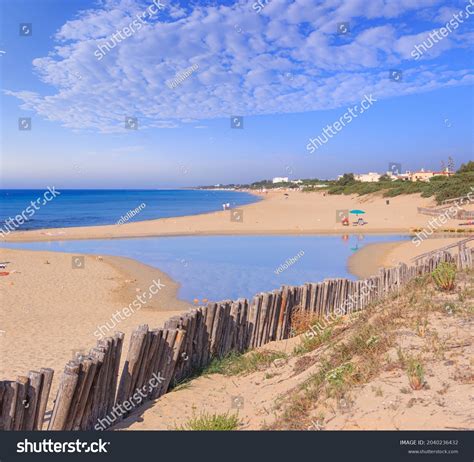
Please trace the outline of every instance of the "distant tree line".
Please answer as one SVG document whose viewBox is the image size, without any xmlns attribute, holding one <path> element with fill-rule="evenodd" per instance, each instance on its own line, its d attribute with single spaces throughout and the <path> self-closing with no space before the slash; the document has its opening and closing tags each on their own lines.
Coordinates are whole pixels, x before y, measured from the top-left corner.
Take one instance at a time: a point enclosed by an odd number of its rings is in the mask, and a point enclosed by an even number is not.
<svg viewBox="0 0 474 462">
<path fill-rule="evenodd" d="M 295 189 L 302 189 L 305 193 L 317 190 L 322 190 L 334 195 L 342 194 L 347 195 L 353 194 L 364 195 L 372 193 L 382 192 L 383 197 L 394 197 L 399 195 L 420 193 L 422 197 L 434 197 L 438 203 L 448 199 L 464 196 L 474 187 L 474 161 L 468 161 L 459 168 L 454 175 L 449 177 L 442 175 L 432 177 L 429 182 L 415 181 L 394 180 L 388 175 L 382 175 L 377 182 L 366 183 L 356 180 L 353 173 L 345 173 L 337 180 L 304 179 L 298 184 L 290 182 L 274 183 L 270 180 L 263 180 L 247 184 L 233 184 L 214 186 L 203 186 L 202 189 L 249 189 L 253 190 L 284 188 Z"/>
</svg>

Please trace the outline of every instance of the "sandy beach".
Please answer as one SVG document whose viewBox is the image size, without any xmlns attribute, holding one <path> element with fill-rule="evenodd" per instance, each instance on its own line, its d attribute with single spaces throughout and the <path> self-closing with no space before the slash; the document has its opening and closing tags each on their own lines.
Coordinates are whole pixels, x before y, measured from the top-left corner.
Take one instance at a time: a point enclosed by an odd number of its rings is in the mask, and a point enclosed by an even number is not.
<svg viewBox="0 0 474 462">
<path fill-rule="evenodd" d="M 54 368 L 55 372 L 50 400 L 54 399 L 64 365 L 78 352 L 87 351 L 96 344 L 98 329 L 109 322 L 114 327 L 104 331 L 105 337 L 118 330 L 125 333 L 124 353 L 128 350 L 128 344 L 132 331 L 140 324 L 147 324 L 151 327 L 161 327 L 166 319 L 191 308 L 188 303 L 177 298 L 178 284 L 161 271 L 127 258 L 78 255 L 56 252 L 0 249 L 0 260 L 8 263 L 6 270 L 10 273 L 0 278 L 1 297 L 0 316 L 2 320 L 0 335 L 0 377 L 11 379 L 42 367 Z M 414 227 L 423 227 L 430 218 L 417 214 L 416 206 L 433 204 L 431 200 L 407 196 L 391 199 L 388 206 L 381 197 L 359 198 L 289 192 L 287 197 L 283 192 L 270 192 L 263 201 L 242 208 L 242 220 L 238 222 L 230 221 L 230 211 L 177 218 L 139 222 L 118 226 L 103 226 L 11 233 L 6 241 L 33 241 L 151 236 L 217 234 L 289 234 L 322 233 L 407 233 Z M 455 242 L 461 238 L 434 238 L 424 241 L 418 248 L 410 241 L 368 245 L 352 256 L 348 263 L 349 271 L 361 278 L 375 274 L 380 266 L 391 266 L 401 261 L 409 263 L 411 258 L 421 253 Z M 135 301 L 137 296 L 148 291 L 154 280 L 160 282 L 160 290 L 130 316 L 117 322 L 112 322 L 113 314 Z M 369 223 L 363 227 L 344 228 L 335 221 L 336 210 L 358 208 L 366 211 L 364 217 Z M 76 267 L 73 260 L 78 257 L 83 258 L 81 268 Z M 122 364 L 127 355 L 122 354 Z"/>
<path fill-rule="evenodd" d="M 0 378 L 13 379 L 30 371 L 43 367 L 53 368 L 56 375 L 51 396 L 55 394 L 60 375 L 67 361 L 73 358 L 76 351 L 87 351 L 96 345 L 97 339 L 94 333 L 100 325 L 113 326 L 113 314 L 127 306 L 150 287 L 154 280 L 161 282 L 160 290 L 129 317 L 119 318 L 115 327 L 104 335 L 112 335 L 115 330 L 125 332 L 124 351 L 127 351 L 131 332 L 140 324 L 146 323 L 151 327 L 160 327 L 167 318 L 189 309 L 189 304 L 176 298 L 178 285 L 161 271 L 126 258 L 85 256 L 83 269 L 72 269 L 72 255 L 65 253 L 0 249 L 0 260 L 9 262 L 8 267 L 9 275 L 0 278 L 1 303 L 0 308 L 1 328 L 0 339 Z"/>
<path fill-rule="evenodd" d="M 277 190 L 266 193 L 258 193 L 264 200 L 232 210 L 190 216 L 143 221 L 116 225 L 62 228 L 26 231 L 13 231 L 5 237 L 6 242 L 84 239 L 102 239 L 155 236 L 263 234 L 305 234 L 318 233 L 322 234 L 379 233 L 409 233 L 412 229 L 426 227 L 431 217 L 417 213 L 417 207 L 426 207 L 434 205 L 433 198 L 423 198 L 419 195 L 406 195 L 389 199 L 389 206 L 381 195 L 360 196 L 325 195 L 319 192 L 306 193 L 298 191 Z M 335 221 L 337 210 L 361 209 L 366 212 L 363 217 L 367 223 L 363 226 L 353 226 L 345 227 Z M 444 227 L 459 228 L 457 220 L 449 220 Z M 351 221 L 356 221 L 355 215 L 351 215 Z M 232 220 L 233 213 L 238 219 Z"/>
<path fill-rule="evenodd" d="M 465 238 L 452 238 L 437 237 L 425 240 L 417 247 L 412 241 L 381 243 L 369 244 L 350 257 L 348 263 L 348 270 L 359 278 L 366 278 L 376 274 L 379 268 L 396 266 L 399 263 L 413 264 L 413 258 L 421 254 L 458 242 Z M 474 244 L 471 242 L 466 245 L 471 248 Z"/>
</svg>

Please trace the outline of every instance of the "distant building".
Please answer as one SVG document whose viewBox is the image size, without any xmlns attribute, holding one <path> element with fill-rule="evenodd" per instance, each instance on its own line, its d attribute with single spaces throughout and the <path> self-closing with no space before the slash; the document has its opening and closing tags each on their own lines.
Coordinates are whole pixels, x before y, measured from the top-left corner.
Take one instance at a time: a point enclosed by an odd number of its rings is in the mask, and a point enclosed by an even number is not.
<svg viewBox="0 0 474 462">
<path fill-rule="evenodd" d="M 410 177 L 410 181 L 414 182 L 419 181 L 428 182 L 434 175 L 435 177 L 435 173 L 431 171 L 425 171 L 423 168 L 419 171 L 411 173 Z"/>
<path fill-rule="evenodd" d="M 354 176 L 355 180 L 363 182 L 378 182 L 380 178 L 382 175 L 378 173 L 374 172 L 368 172 L 370 173 L 360 174 L 354 174 Z"/>
<path fill-rule="evenodd" d="M 393 172 L 389 171 L 386 173 L 389 177 L 391 177 L 393 181 L 400 180 L 407 181 L 411 181 L 411 177 L 412 173 L 411 172 L 407 170 L 406 172 L 402 174 L 402 173 L 395 175 L 394 176 Z"/>
<path fill-rule="evenodd" d="M 435 172 L 435 176 L 445 176 L 449 177 L 454 175 L 455 173 L 447 168 L 443 169 L 445 170 L 439 172 Z"/>
<path fill-rule="evenodd" d="M 448 168 L 443 169 L 445 170 L 435 172 L 428 170 L 424 170 L 423 167 L 420 171 L 412 172 L 407 170 L 405 173 L 395 174 L 389 170 L 384 174 L 389 177 L 394 181 L 399 180 L 416 182 L 417 181 L 429 182 L 434 176 L 444 176 L 448 177 L 454 175 L 454 172 Z M 376 172 L 367 172 L 369 173 L 354 174 L 354 180 L 362 182 L 378 182 L 383 175 Z M 343 175 L 338 175 L 337 180 L 343 178 Z"/>
<path fill-rule="evenodd" d="M 301 180 L 292 180 L 291 183 L 294 184 L 301 184 L 304 182 Z"/>
<path fill-rule="evenodd" d="M 427 170 L 426 171 L 422 168 L 420 171 L 411 173 L 410 177 L 410 181 L 420 181 L 427 182 L 431 180 L 434 176 L 446 176 L 448 177 L 454 175 L 454 172 L 451 171 L 447 168 L 442 171 L 435 172 Z"/>
<path fill-rule="evenodd" d="M 273 184 L 278 183 L 287 183 L 289 182 L 289 178 L 287 177 L 274 177 L 272 180 L 272 182 Z"/>
</svg>

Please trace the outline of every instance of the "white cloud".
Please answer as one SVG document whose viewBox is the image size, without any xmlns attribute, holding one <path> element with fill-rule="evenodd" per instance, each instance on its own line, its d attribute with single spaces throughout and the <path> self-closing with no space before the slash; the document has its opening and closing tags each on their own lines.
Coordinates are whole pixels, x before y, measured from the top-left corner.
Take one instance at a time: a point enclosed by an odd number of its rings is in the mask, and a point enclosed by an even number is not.
<svg viewBox="0 0 474 462">
<path fill-rule="evenodd" d="M 442 25 L 443 25 L 447 22 L 448 22 L 452 19 L 454 14 L 458 13 L 461 10 L 458 8 L 442 6 L 439 10 L 435 18 L 434 19 L 440 23 Z"/>
<path fill-rule="evenodd" d="M 170 4 L 132 36 L 120 42 L 99 61 L 94 56 L 96 48 L 129 23 L 151 3 L 135 0 L 104 0 L 103 7 L 80 12 L 76 18 L 65 23 L 55 35 L 57 45 L 49 55 L 33 61 L 34 71 L 52 89 L 47 96 L 28 91 L 6 91 L 22 100 L 22 109 L 34 111 L 41 116 L 70 128 L 109 132 L 123 131 L 125 116 L 138 117 L 140 128 L 174 127 L 186 120 L 202 120 L 228 116 L 236 113 L 244 115 L 301 112 L 345 106 L 372 92 L 378 98 L 421 92 L 440 87 L 472 83 L 474 73 L 462 70 L 448 72 L 436 62 L 422 68 L 409 58 L 412 47 L 423 38 L 423 33 L 409 33 L 393 24 L 393 20 L 407 13 L 439 5 L 440 0 L 328 0 L 317 6 L 313 0 L 272 0 L 259 15 L 251 9 L 252 2 L 240 2 L 230 6 L 197 6 L 186 9 Z M 176 89 L 170 91 L 165 82 L 195 63 L 200 67 Z M 456 39 L 449 37 L 425 59 L 435 57 L 455 46 L 467 46 L 458 31 Z M 403 83 L 395 84 L 388 80 L 388 70 L 401 65 L 404 69 Z M 352 33 L 346 37 L 337 36 L 336 26 L 339 21 L 350 21 Z M 443 16 L 448 12 L 439 10 Z"/>
</svg>

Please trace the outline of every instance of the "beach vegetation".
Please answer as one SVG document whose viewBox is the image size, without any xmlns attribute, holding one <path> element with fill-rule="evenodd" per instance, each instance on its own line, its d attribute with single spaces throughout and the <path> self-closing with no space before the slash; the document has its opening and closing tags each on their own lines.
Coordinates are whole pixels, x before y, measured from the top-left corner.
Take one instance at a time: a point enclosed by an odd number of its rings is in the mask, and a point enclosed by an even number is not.
<svg viewBox="0 0 474 462">
<path fill-rule="evenodd" d="M 320 320 L 320 316 L 310 312 L 304 310 L 299 307 L 297 308 L 295 307 L 291 313 L 291 327 L 293 331 L 294 335 L 299 335 L 305 333 L 310 327 L 312 325 Z"/>
<path fill-rule="evenodd" d="M 328 194 L 335 195 L 349 195 L 351 194 L 364 195 L 375 193 L 381 193 L 383 197 L 389 198 L 407 194 L 419 194 L 423 197 L 434 197 L 438 204 L 446 200 L 466 196 L 474 185 L 474 171 L 470 171 L 466 170 L 455 174 L 449 177 L 441 176 L 434 176 L 429 182 L 415 181 L 417 182 L 398 180 L 387 180 L 382 176 L 379 182 L 366 183 L 358 181 L 345 181 L 341 183 L 342 178 L 338 181 L 330 184 L 327 190 Z"/>
<path fill-rule="evenodd" d="M 340 186 L 346 186 L 355 184 L 356 182 L 355 178 L 353 173 L 344 173 L 341 178 L 340 177 L 337 181 L 337 184 Z"/>
<path fill-rule="evenodd" d="M 332 337 L 333 331 L 332 327 L 328 327 L 321 331 L 313 332 L 309 332 L 308 334 L 302 335 L 300 344 L 297 345 L 294 349 L 293 354 L 298 356 L 304 354 L 309 353 L 328 341 Z"/>
<path fill-rule="evenodd" d="M 461 165 L 461 166 L 457 172 L 459 174 L 471 172 L 474 172 L 474 161 L 470 161 L 466 163 Z"/>
<path fill-rule="evenodd" d="M 410 387 L 414 390 L 419 390 L 423 388 L 425 384 L 424 373 L 424 368 L 421 362 L 417 359 L 409 357 L 407 361 L 407 373 L 409 380 Z"/>
<path fill-rule="evenodd" d="M 345 363 L 331 370 L 326 373 L 325 378 L 329 385 L 335 388 L 339 388 L 344 385 L 350 375 L 354 371 L 354 366 L 350 363 Z"/>
<path fill-rule="evenodd" d="M 184 426 L 177 428 L 177 430 L 200 431 L 230 431 L 235 430 L 240 426 L 240 421 L 237 415 L 228 413 L 222 414 L 218 414 L 202 413 L 201 415 L 192 417 Z"/>
<path fill-rule="evenodd" d="M 441 262 L 437 267 L 431 274 L 436 287 L 440 290 L 448 292 L 453 291 L 455 287 L 456 271 L 456 267 L 453 263 Z"/>
<path fill-rule="evenodd" d="M 253 351 L 246 354 L 241 354 L 233 352 L 220 359 L 216 358 L 204 369 L 203 373 L 204 375 L 215 374 L 220 374 L 228 376 L 248 374 L 256 371 L 265 369 L 272 365 L 277 360 L 282 360 L 287 359 L 287 355 L 285 353 L 271 350 L 263 350 L 261 351 Z"/>
</svg>

